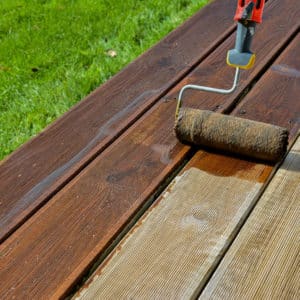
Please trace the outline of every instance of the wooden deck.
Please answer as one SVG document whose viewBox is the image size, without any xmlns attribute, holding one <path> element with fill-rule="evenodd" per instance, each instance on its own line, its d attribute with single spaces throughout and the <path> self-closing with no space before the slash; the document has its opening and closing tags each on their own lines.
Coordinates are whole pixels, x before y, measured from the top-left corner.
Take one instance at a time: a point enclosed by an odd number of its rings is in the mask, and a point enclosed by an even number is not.
<svg viewBox="0 0 300 300">
<path fill-rule="evenodd" d="M 251 70 L 242 72 L 239 86 L 233 94 L 227 96 L 188 91 L 185 96 L 185 105 L 216 111 L 286 127 L 290 130 L 289 153 L 281 164 L 272 165 L 197 149 L 179 143 L 173 133 L 175 106 L 180 88 L 189 82 L 225 88 L 231 86 L 234 73 L 225 63 L 227 50 L 234 46 L 235 26 L 232 20 L 237 1 L 215 0 L 76 106 L 38 136 L 27 143 L 6 159 L 0 166 L 0 299 L 55 299 L 73 296 L 82 299 L 300 299 L 300 136 L 300 34 L 300 0 L 269 0 L 266 5 L 263 24 L 258 26 L 253 45 L 258 59 Z"/>
</svg>

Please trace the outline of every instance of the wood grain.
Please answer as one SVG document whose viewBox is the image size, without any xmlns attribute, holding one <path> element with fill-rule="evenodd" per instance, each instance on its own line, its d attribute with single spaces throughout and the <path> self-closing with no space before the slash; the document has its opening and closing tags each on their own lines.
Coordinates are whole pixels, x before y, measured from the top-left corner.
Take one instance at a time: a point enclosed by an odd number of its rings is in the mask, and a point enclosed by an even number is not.
<svg viewBox="0 0 300 300">
<path fill-rule="evenodd" d="M 201 295 L 200 299 L 300 299 L 300 293 L 300 219 L 300 137 L 296 143 L 261 198 L 229 250 Z"/>
<path fill-rule="evenodd" d="M 219 168 L 236 175 L 230 176 L 219 176 L 191 166 L 205 160 L 209 163 L 213 157 L 200 152 L 193 159 L 182 175 L 177 177 L 155 205 L 120 243 L 114 252 L 98 271 L 89 285 L 80 292 L 76 299 L 187 299 L 194 298 L 205 283 L 211 270 L 216 266 L 216 257 L 221 256 L 228 244 L 228 237 L 232 235 L 243 218 L 246 208 L 250 207 L 262 188 L 263 183 L 257 180 L 261 174 L 262 166 L 253 164 L 249 171 L 238 168 L 244 163 L 233 158 L 230 165 L 223 157 L 214 157 L 219 163 L 225 162 Z"/>
<path fill-rule="evenodd" d="M 45 296 L 55 298 L 64 296 L 70 289 L 92 265 L 140 208 L 157 190 L 165 179 L 169 176 L 190 152 L 190 148 L 178 143 L 172 132 L 175 103 L 167 99 L 173 99 L 182 85 L 187 81 L 196 80 L 201 82 L 205 78 L 212 83 L 216 78 L 220 84 L 231 84 L 231 70 L 224 65 L 226 49 L 234 43 L 233 39 L 221 46 L 194 71 L 191 75 L 168 94 L 98 157 L 72 181 L 1 245 L 0 277 L 2 284 L 0 288 L 1 297 L 8 298 L 14 296 L 22 298 L 30 297 L 39 298 Z M 296 0 L 273 1 L 267 10 L 264 26 L 257 33 L 257 40 L 263 44 L 263 48 L 257 47 L 258 63 L 248 74 L 249 78 L 243 77 L 238 91 L 226 99 L 223 109 L 232 104 L 250 83 L 261 73 L 265 66 L 289 40 L 299 26 Z M 208 102 L 206 96 L 192 97 L 195 106 L 213 109 L 225 98 L 211 98 Z M 284 118 L 289 118 L 289 111 L 284 111 L 278 115 Z M 293 101 L 297 100 L 293 97 L 286 105 L 293 107 Z"/>
<path fill-rule="evenodd" d="M 38 136 L 27 143 L 0 164 L 0 242 L 26 219 L 111 143 L 192 68 L 196 64 L 204 58 L 234 30 L 232 19 L 234 12 L 235 2 L 228 0 L 216 0 L 206 7 L 147 52 L 141 56 L 118 74 L 91 94 Z M 202 29 L 209 27 L 209 31 Z"/>
<path fill-rule="evenodd" d="M 271 172 L 273 167 L 200 151 L 193 158 L 184 169 L 182 176 L 175 179 L 165 193 L 155 204 L 152 208 L 126 236 L 111 255 L 99 268 L 81 291 L 75 296 L 79 299 L 110 299 L 114 298 L 143 299 L 163 298 L 184 299 L 194 298 L 201 291 L 256 202 Z M 300 109 L 299 104 L 295 103 L 295 109 L 287 119 L 280 116 L 285 110 L 285 106 L 294 101 L 287 96 L 299 94 L 299 78 L 293 74 L 278 76 L 278 72 L 274 72 L 274 66 L 283 65 L 288 66 L 292 70 L 300 69 L 300 62 L 296 55 L 300 50 L 300 35 L 295 39 L 236 110 L 236 112 L 244 111 L 243 115 L 247 114 L 252 120 L 256 117 L 262 121 L 268 121 L 285 126 L 289 123 L 290 117 L 299 115 Z M 258 105 L 268 94 L 273 96 L 264 100 L 264 106 L 273 105 L 278 109 L 271 117 Z M 295 135 L 296 131 L 300 129 L 300 122 L 295 122 L 291 131 L 291 140 Z M 281 83 L 283 76 L 288 77 L 276 92 L 274 86 Z M 259 109 L 246 111 L 250 104 Z M 225 299 L 222 294 L 219 299 Z M 242 298 L 240 293 L 237 298 Z M 297 92 L 294 87 L 298 86 Z"/>
<path fill-rule="evenodd" d="M 280 58 L 276 60 L 264 75 L 262 80 L 260 80 L 256 83 L 255 88 L 250 91 L 247 96 L 234 110 L 231 114 L 244 118 L 253 119 L 260 121 L 278 125 L 289 129 L 292 137 L 295 136 L 300 125 L 300 101 L 293 101 L 291 98 L 299 99 L 300 69 L 300 55 L 296 54 L 300 52 L 300 35 L 298 34 L 280 57 Z"/>
</svg>

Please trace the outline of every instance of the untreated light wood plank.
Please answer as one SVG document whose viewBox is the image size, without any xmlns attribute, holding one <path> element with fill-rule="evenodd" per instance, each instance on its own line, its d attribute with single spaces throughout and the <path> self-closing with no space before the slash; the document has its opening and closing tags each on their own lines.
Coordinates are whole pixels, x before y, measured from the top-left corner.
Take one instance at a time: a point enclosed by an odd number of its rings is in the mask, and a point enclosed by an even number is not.
<svg viewBox="0 0 300 300">
<path fill-rule="evenodd" d="M 300 299 L 300 293 L 300 170 L 300 137 L 296 143 L 264 193 L 250 216 L 201 295 L 199 299 Z"/>
<path fill-rule="evenodd" d="M 107 248 L 129 221 L 158 189 L 165 179 L 169 176 L 191 151 L 189 147 L 180 145 L 173 134 L 174 114 L 176 103 L 171 101 L 185 82 L 195 80 L 200 82 L 204 79 L 230 86 L 232 82 L 231 74 L 233 70 L 225 66 L 226 51 L 234 42 L 233 36 L 229 41 L 223 44 L 192 73 L 149 111 L 113 144 L 100 155 L 49 202 L 3 243 L 0 249 L 2 253 L 0 271 L 2 282 L 0 293 L 2 297 L 41 297 L 45 295 L 56 298 L 64 296 Z M 196 107 L 213 109 L 224 100 L 224 109 L 232 104 L 263 70 L 265 66 L 277 55 L 299 27 L 296 0 L 273 1 L 266 12 L 265 25 L 257 32 L 256 40 L 263 44 L 263 48 L 257 47 L 258 62 L 252 70 L 243 75 L 241 83 L 236 93 L 225 99 L 220 97 L 207 99 L 205 95 L 191 97 Z M 288 118 L 290 113 L 287 109 L 278 115 L 282 118 Z M 287 104 L 294 107 L 293 102 Z M 23 268 L 24 260 L 27 265 Z M 278 11 L 285 11 L 279 15 Z"/>
<path fill-rule="evenodd" d="M 193 17 L 132 63 L 114 77 L 91 94 L 38 136 L 27 143 L 15 152 L 0 164 L 0 242 L 8 235 L 64 185 L 111 143 L 192 68 L 196 64 L 204 58 L 235 29 L 232 20 L 236 3 L 230 0 L 216 0 L 199 12 Z M 209 31 L 203 29 L 209 27 Z"/>
<path fill-rule="evenodd" d="M 271 172 L 273 167 L 209 153 L 198 152 L 184 169 L 183 175 L 175 180 L 164 194 L 123 240 L 111 255 L 100 267 L 86 285 L 76 297 L 84 299 L 128 298 L 133 299 L 170 298 L 184 299 L 197 296 L 204 286 L 238 231 L 259 197 L 263 186 Z M 300 36 L 297 36 L 291 44 L 234 112 L 262 121 L 271 121 L 276 124 L 285 126 L 292 123 L 291 140 L 300 126 L 300 122 L 290 122 L 300 113 L 300 105 L 295 102 L 293 96 L 299 93 L 300 77 L 294 76 L 295 71 L 288 74 L 279 74 L 275 71 L 273 66 L 284 65 L 293 70 L 300 68 L 300 61 L 296 55 L 300 50 Z M 259 105 L 263 100 L 266 107 L 273 105 L 277 109 L 271 115 L 260 109 Z M 284 113 L 286 105 L 291 109 L 289 117 Z M 250 104 L 258 109 L 254 110 L 248 110 Z M 278 84 L 280 90 L 273 89 Z M 284 84 L 280 84 L 284 75 Z M 291 103 L 294 103 L 294 112 L 292 108 Z M 283 113 L 287 118 L 282 117 Z"/>
<path fill-rule="evenodd" d="M 205 283 L 210 272 L 217 262 L 216 258 L 222 254 L 228 244 L 229 238 L 243 219 L 246 209 L 250 206 L 261 190 L 264 182 L 258 180 L 261 175 L 262 166 L 253 164 L 249 169 L 242 169 L 243 162 L 233 159 L 229 162 L 224 158 L 216 156 L 214 158 L 220 165 L 220 169 L 225 168 L 233 176 L 221 176 L 207 172 L 195 167 L 190 167 L 199 160 L 209 161 L 212 157 L 200 152 L 192 161 L 180 177 L 178 176 L 156 204 L 141 220 L 117 247 L 112 256 L 108 258 L 97 272 L 92 282 L 76 296 L 76 299 L 189 299 L 196 296 L 201 288 Z"/>
</svg>

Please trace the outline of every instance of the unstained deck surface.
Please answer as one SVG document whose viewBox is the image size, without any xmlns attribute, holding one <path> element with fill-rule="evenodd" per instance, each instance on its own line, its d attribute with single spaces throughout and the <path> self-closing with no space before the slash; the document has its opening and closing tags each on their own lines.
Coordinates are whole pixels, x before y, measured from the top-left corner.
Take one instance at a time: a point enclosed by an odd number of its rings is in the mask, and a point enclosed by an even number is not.
<svg viewBox="0 0 300 300">
<path fill-rule="evenodd" d="M 300 4 L 299 0 L 267 0 L 263 24 L 258 26 L 253 45 L 257 58 L 253 69 L 242 72 L 237 91 L 227 96 L 190 91 L 185 93 L 184 106 L 211 110 L 286 127 L 290 130 L 289 152 L 281 163 L 276 165 L 191 147 L 178 142 L 173 132 L 175 108 L 179 90 L 186 84 L 190 83 L 228 88 L 232 85 L 234 70 L 225 64 L 227 50 L 233 48 L 235 37 L 235 26 L 232 19 L 237 1 L 215 0 L 76 106 L 41 134 L 17 150 L 0 164 L 0 299 L 56 299 L 60 298 L 97 299 L 300 299 L 300 97 Z"/>
</svg>

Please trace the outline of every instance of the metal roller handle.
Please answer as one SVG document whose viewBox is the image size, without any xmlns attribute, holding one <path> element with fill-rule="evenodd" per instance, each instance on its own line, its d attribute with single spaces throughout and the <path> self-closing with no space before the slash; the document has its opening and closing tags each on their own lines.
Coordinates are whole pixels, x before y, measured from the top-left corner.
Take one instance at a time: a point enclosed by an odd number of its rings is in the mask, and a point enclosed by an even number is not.
<svg viewBox="0 0 300 300">
<path fill-rule="evenodd" d="M 182 105 L 182 99 L 184 91 L 188 89 L 192 89 L 201 91 L 212 92 L 222 94 L 229 94 L 235 91 L 236 88 L 238 83 L 240 71 L 240 68 L 237 67 L 235 73 L 234 81 L 232 87 L 229 89 L 222 89 L 209 87 L 205 86 L 193 85 L 185 85 L 180 91 L 177 103 L 176 111 L 175 115 L 175 119 L 179 118 L 178 117 L 179 111 Z"/>
</svg>

